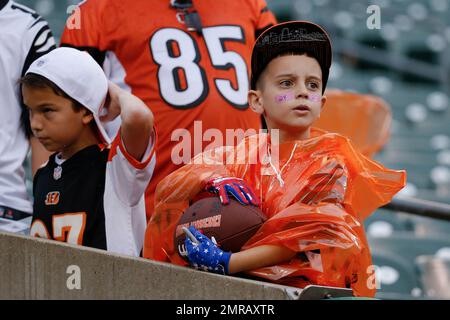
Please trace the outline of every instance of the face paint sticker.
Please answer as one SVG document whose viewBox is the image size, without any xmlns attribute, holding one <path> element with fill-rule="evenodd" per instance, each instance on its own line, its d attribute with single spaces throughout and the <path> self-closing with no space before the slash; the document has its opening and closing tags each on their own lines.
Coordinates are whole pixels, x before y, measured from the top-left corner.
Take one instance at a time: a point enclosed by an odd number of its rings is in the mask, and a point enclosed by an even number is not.
<svg viewBox="0 0 450 320">
<path fill-rule="evenodd" d="M 280 103 L 282 103 L 290 101 L 294 99 L 294 94 L 292 92 L 288 92 L 288 93 L 280 95 L 275 96 L 275 102 Z"/>
<path fill-rule="evenodd" d="M 310 100 L 312 102 L 319 102 L 321 101 L 321 97 L 323 97 L 319 94 L 312 94 L 308 96 L 308 100 Z"/>
</svg>

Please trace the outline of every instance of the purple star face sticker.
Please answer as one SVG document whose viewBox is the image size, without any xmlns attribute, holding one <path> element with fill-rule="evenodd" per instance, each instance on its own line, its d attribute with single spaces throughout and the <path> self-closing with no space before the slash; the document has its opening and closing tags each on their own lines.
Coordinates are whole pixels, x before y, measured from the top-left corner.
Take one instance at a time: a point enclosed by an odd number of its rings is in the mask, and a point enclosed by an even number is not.
<svg viewBox="0 0 450 320">
<path fill-rule="evenodd" d="M 288 102 L 294 99 L 295 97 L 294 93 L 292 92 L 288 92 L 288 93 L 280 95 L 275 96 L 275 102 L 279 103 L 283 103 Z"/>
</svg>

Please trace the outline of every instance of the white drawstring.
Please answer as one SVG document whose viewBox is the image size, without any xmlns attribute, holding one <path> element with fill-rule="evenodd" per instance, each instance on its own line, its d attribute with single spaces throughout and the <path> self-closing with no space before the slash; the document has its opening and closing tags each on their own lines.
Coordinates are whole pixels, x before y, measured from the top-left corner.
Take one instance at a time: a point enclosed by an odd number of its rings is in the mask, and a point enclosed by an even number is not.
<svg viewBox="0 0 450 320">
<path fill-rule="evenodd" d="M 288 160 L 281 169 L 280 171 L 277 170 L 272 161 L 271 154 L 269 149 L 269 145 L 267 146 L 267 150 L 269 158 L 269 162 L 272 168 L 276 174 L 278 182 L 279 182 L 282 187 L 284 186 L 284 181 L 282 178 L 281 174 L 286 166 L 291 160 L 293 156 L 297 146 L 297 144 L 296 142 L 291 152 L 290 158 Z"/>
</svg>

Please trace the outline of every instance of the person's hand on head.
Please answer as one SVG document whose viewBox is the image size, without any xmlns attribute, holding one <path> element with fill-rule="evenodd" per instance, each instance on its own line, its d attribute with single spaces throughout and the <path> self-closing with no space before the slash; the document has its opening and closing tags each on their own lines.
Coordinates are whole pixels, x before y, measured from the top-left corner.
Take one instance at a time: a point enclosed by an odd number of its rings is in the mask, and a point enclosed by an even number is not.
<svg viewBox="0 0 450 320">
<path fill-rule="evenodd" d="M 106 122 L 113 121 L 116 117 L 120 115 L 121 111 L 120 97 L 123 93 L 125 91 L 117 85 L 110 81 L 108 81 L 108 92 L 104 106 L 104 107 L 100 115 L 100 121 Z"/>
</svg>

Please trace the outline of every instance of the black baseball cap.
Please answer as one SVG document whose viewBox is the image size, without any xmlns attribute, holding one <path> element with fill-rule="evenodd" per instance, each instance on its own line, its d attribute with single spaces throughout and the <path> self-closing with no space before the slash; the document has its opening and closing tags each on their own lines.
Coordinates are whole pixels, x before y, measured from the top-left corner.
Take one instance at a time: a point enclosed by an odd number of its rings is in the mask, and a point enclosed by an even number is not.
<svg viewBox="0 0 450 320">
<path fill-rule="evenodd" d="M 330 38 L 323 28 L 316 24 L 306 21 L 290 21 L 275 25 L 267 29 L 258 37 L 252 50 L 251 65 L 252 72 L 251 75 L 251 89 L 255 90 L 257 80 L 270 61 L 276 57 L 286 52 L 304 52 L 313 57 L 317 60 L 321 68 L 322 72 L 323 89 L 324 91 L 328 80 L 329 72 L 332 60 L 332 51 Z"/>
</svg>

